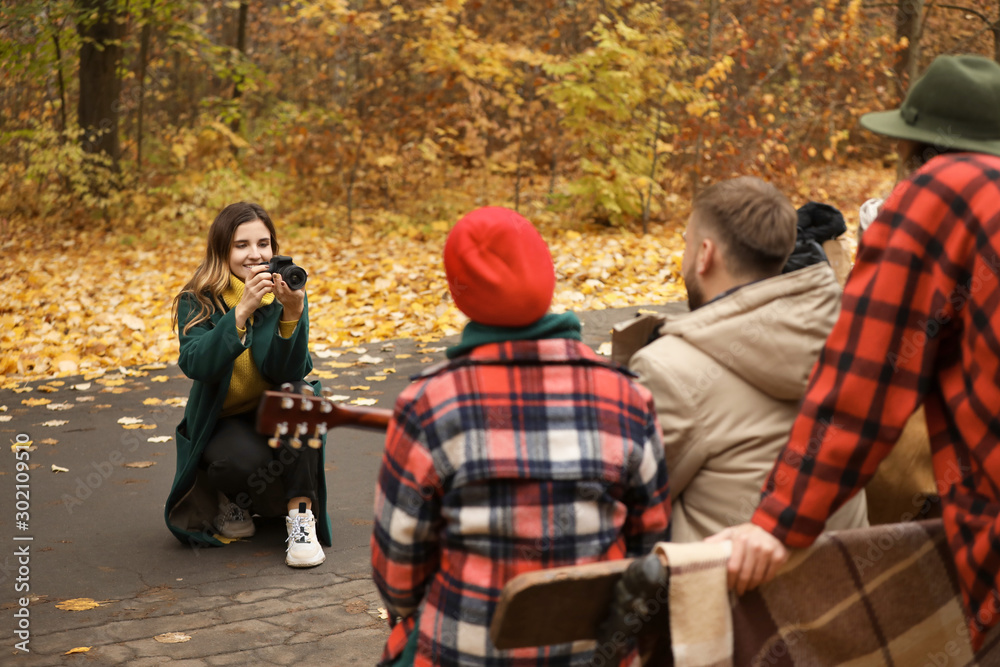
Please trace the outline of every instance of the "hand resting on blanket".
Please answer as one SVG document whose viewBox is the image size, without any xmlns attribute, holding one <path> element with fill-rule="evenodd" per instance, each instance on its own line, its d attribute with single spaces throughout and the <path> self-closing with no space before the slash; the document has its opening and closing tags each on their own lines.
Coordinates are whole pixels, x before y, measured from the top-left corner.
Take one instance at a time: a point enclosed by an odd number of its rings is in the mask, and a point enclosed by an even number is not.
<svg viewBox="0 0 1000 667">
<path fill-rule="evenodd" d="M 744 523 L 724 530 L 705 539 L 705 543 L 732 540 L 732 550 L 728 563 L 728 587 L 741 595 L 774 578 L 781 567 L 789 558 L 789 551 L 778 539 L 762 528 L 752 523 Z"/>
</svg>

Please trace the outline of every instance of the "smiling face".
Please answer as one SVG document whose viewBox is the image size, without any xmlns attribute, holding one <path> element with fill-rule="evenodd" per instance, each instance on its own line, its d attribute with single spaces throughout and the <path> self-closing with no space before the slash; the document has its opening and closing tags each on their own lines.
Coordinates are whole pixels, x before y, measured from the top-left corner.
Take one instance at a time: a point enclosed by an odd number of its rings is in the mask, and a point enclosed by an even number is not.
<svg viewBox="0 0 1000 667">
<path fill-rule="evenodd" d="M 266 225 L 261 220 L 253 220 L 239 225 L 234 232 L 229 257 L 229 264 L 231 272 L 237 277 L 246 281 L 251 267 L 269 261 L 274 253 L 271 244 L 271 235 Z"/>
</svg>

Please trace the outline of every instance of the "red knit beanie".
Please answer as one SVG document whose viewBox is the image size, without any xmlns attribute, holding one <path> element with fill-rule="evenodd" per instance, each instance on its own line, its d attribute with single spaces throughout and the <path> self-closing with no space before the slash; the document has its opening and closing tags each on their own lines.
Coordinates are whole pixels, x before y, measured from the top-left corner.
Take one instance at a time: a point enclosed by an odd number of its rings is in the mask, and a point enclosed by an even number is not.
<svg viewBox="0 0 1000 667">
<path fill-rule="evenodd" d="M 444 263 L 450 291 L 458 308 L 475 322 L 491 326 L 522 327 L 534 323 L 545 315 L 551 303 L 555 285 L 554 267 L 547 245 L 532 223 L 514 211 L 503 207 L 483 207 L 468 213 L 452 229 L 445 244 Z"/>
</svg>

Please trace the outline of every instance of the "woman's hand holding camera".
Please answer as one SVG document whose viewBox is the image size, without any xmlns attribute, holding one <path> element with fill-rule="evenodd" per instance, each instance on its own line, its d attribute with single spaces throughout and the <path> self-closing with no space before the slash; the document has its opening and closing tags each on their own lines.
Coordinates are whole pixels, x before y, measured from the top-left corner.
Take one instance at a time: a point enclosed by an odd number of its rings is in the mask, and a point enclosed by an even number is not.
<svg viewBox="0 0 1000 667">
<path fill-rule="evenodd" d="M 246 328 L 246 322 L 260 305 L 262 299 L 266 294 L 274 292 L 274 282 L 272 278 L 272 274 L 268 272 L 268 265 L 263 265 L 250 267 L 241 299 L 235 308 L 236 326 L 241 329 Z"/>
<path fill-rule="evenodd" d="M 259 306 L 263 297 L 269 293 L 274 293 L 277 300 L 283 307 L 281 321 L 297 321 L 302 315 L 304 308 L 304 289 L 292 290 L 279 272 L 270 273 L 268 264 L 250 267 L 242 297 L 236 308 L 236 323 L 238 328 L 242 329 L 246 327 L 246 322 Z"/>
<path fill-rule="evenodd" d="M 297 290 L 291 289 L 280 273 L 273 273 L 273 282 L 276 299 L 283 305 L 282 321 L 297 321 L 302 315 L 304 308 L 304 287 Z"/>
</svg>

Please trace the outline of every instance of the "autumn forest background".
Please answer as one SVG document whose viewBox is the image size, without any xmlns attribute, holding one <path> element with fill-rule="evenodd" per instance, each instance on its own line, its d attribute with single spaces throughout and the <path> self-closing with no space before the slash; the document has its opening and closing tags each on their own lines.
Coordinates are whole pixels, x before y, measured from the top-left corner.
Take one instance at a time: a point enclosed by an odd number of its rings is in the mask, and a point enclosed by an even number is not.
<svg viewBox="0 0 1000 667">
<path fill-rule="evenodd" d="M 479 205 L 505 205 L 535 221 L 552 247 L 558 278 L 555 309 L 619 307 L 685 298 L 679 268 L 682 230 L 691 196 L 707 182 L 748 173 L 776 182 L 798 205 L 812 199 L 834 204 L 855 224 L 860 202 L 887 193 L 895 178 L 893 146 L 858 127 L 861 113 L 896 106 L 913 78 L 938 54 L 972 52 L 1000 58 L 1000 1 L 729 0 L 640 2 L 624 0 L 258 0 L 6 0 L 0 7 L 0 227 L 4 260 L 0 268 L 0 387 L 73 373 L 93 376 L 124 366 L 170 362 L 177 358 L 168 305 L 203 256 L 206 227 L 225 204 L 243 199 L 261 202 L 277 223 L 281 249 L 308 270 L 313 348 L 322 349 L 406 336 L 428 341 L 460 331 L 463 318 L 451 304 L 439 259 L 446 232 L 462 214 Z"/>
</svg>

